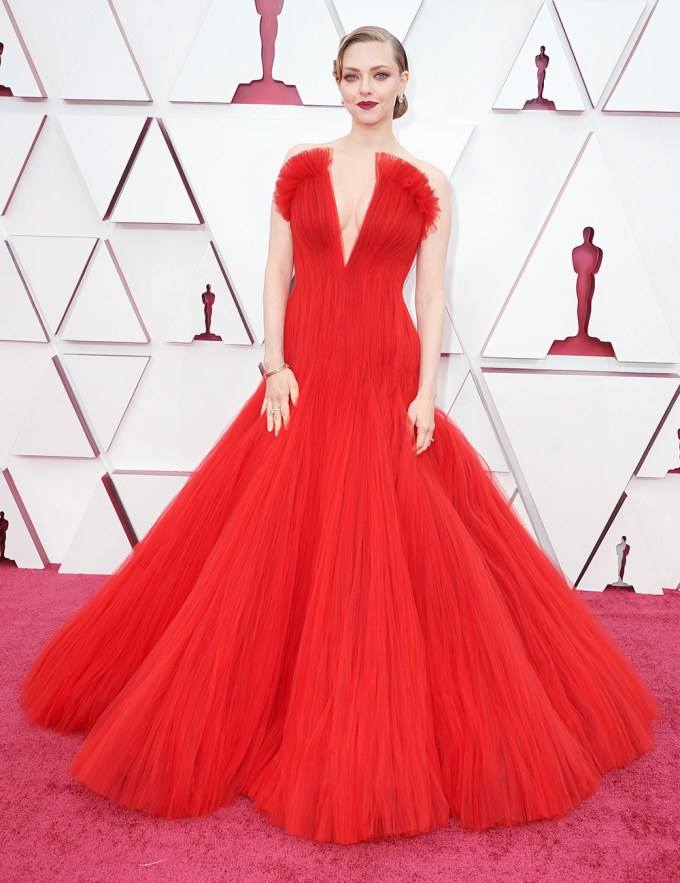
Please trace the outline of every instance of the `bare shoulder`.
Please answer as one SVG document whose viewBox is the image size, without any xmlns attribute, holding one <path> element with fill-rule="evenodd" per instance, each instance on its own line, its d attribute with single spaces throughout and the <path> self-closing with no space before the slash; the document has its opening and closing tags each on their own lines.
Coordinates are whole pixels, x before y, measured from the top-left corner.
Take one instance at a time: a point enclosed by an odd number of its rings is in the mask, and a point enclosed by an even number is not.
<svg viewBox="0 0 680 883">
<path fill-rule="evenodd" d="M 286 154 L 284 158 L 284 162 L 291 158 L 293 156 L 304 151 L 312 149 L 319 147 L 323 147 L 327 145 L 320 145 L 309 143 L 300 143 L 294 145 L 290 147 Z"/>
<path fill-rule="evenodd" d="M 440 168 L 433 164 L 409 155 L 405 158 L 424 173 L 433 189 L 438 193 L 442 193 L 444 190 L 448 190 L 449 184 L 448 177 Z"/>
</svg>

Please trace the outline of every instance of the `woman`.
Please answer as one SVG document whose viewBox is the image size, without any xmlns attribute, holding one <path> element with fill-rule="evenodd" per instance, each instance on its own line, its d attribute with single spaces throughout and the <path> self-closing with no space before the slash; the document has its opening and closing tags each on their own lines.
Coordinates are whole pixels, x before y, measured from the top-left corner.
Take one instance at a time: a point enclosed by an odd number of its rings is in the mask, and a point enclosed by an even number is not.
<svg viewBox="0 0 680 883">
<path fill-rule="evenodd" d="M 348 135 L 328 145 L 299 145 L 289 151 L 276 181 L 265 283 L 265 376 L 257 390 L 143 540 L 86 605 L 51 638 L 24 680 L 22 698 L 29 719 L 65 732 L 80 730 L 88 734 L 69 769 L 88 788 L 132 808 L 168 818 L 212 812 L 243 793 L 285 831 L 319 841 L 354 842 L 385 836 L 415 834 L 448 825 L 450 817 L 475 830 L 561 815 L 597 788 L 603 773 L 650 750 L 659 708 L 639 676 L 518 519 L 469 442 L 434 401 L 443 316 L 443 277 L 450 225 L 449 190 L 443 172 L 406 154 L 394 138 L 391 120 L 406 111 L 407 60 L 401 43 L 383 29 L 365 26 L 342 39 L 333 71 L 353 123 Z M 416 329 L 402 299 L 402 286 L 416 257 Z"/>
</svg>

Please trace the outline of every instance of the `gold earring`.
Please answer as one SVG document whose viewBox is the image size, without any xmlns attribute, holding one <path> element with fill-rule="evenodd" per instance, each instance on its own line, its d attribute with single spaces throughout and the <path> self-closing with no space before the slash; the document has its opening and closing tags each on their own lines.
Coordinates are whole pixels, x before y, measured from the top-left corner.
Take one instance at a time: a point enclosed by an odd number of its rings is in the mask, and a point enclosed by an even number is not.
<svg viewBox="0 0 680 883">
<path fill-rule="evenodd" d="M 398 99 L 400 103 L 403 103 L 405 99 L 403 93 L 399 95 Z"/>
</svg>

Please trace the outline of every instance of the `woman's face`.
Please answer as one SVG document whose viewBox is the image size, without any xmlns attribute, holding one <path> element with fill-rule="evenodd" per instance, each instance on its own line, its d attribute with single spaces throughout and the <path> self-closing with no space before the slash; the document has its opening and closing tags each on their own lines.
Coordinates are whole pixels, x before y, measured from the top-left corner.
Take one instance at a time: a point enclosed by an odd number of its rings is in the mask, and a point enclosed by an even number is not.
<svg viewBox="0 0 680 883">
<path fill-rule="evenodd" d="M 342 71 L 339 86 L 343 102 L 350 113 L 358 122 L 371 124 L 387 116 L 391 119 L 397 95 L 404 91 L 408 77 L 408 72 L 400 74 L 393 56 L 390 44 L 377 41 L 351 44 L 344 53 Z"/>
</svg>

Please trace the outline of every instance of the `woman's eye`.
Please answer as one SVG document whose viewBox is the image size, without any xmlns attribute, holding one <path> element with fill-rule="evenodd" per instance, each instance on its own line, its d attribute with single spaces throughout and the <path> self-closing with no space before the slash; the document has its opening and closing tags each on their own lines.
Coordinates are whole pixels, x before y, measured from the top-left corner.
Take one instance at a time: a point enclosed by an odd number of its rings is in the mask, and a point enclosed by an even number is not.
<svg viewBox="0 0 680 883">
<path fill-rule="evenodd" d="M 384 78 L 385 78 L 389 77 L 389 73 L 385 72 L 379 72 L 378 71 L 377 76 Z M 349 80 L 353 78 L 356 78 L 356 75 L 350 74 L 348 74 L 344 76 L 344 80 Z"/>
</svg>

